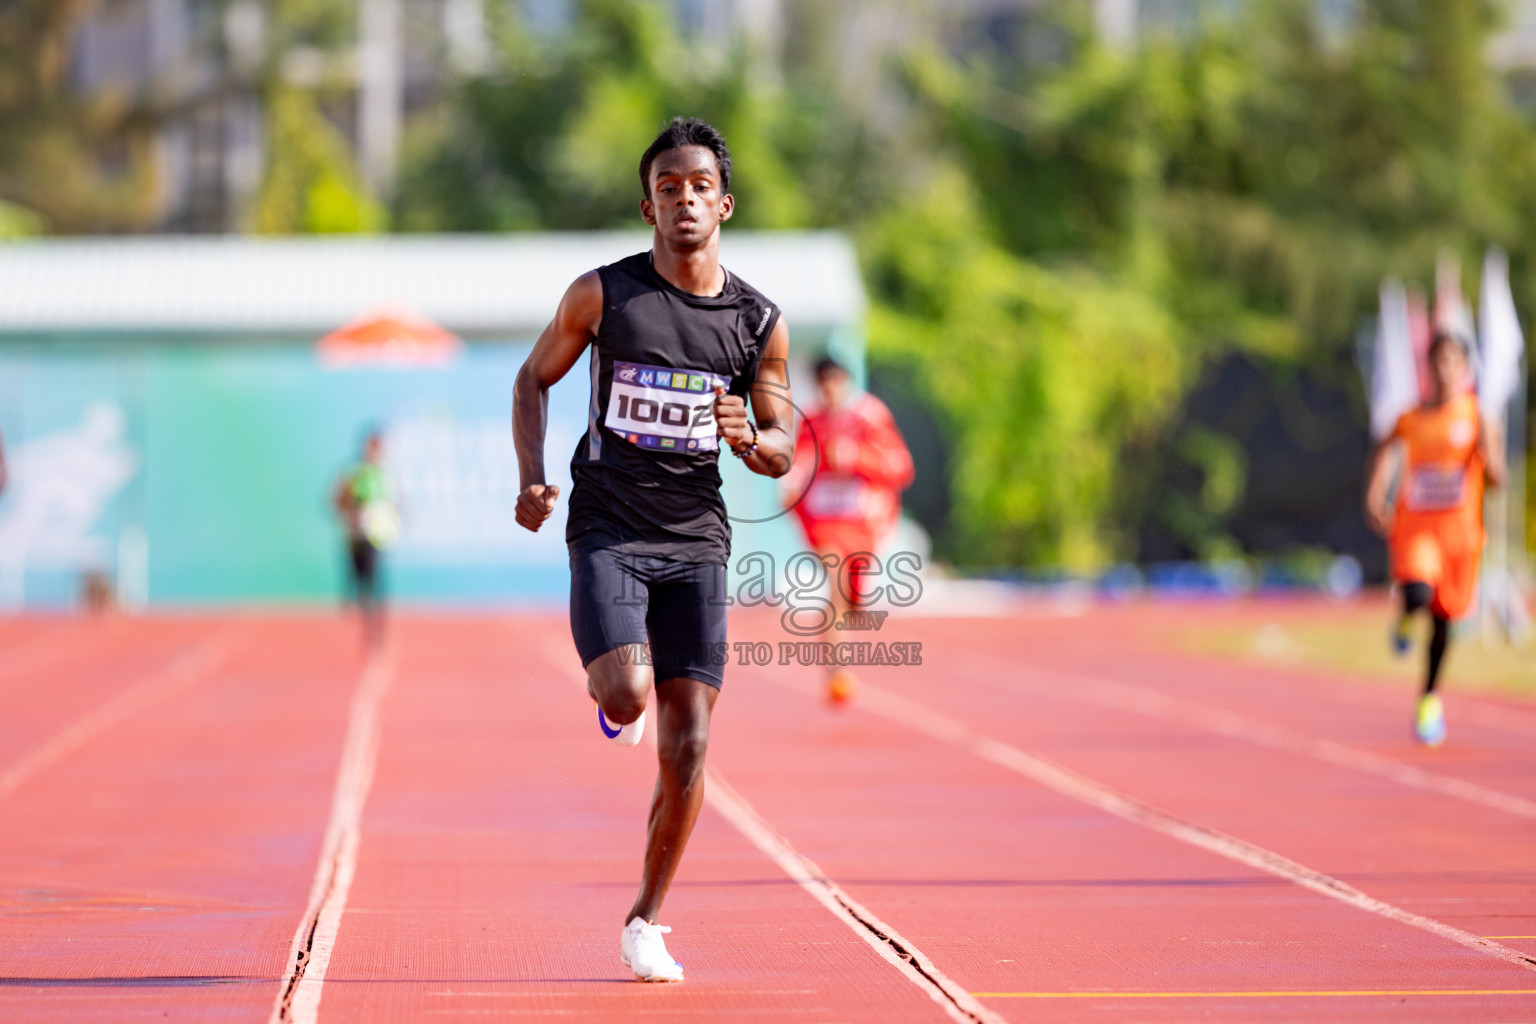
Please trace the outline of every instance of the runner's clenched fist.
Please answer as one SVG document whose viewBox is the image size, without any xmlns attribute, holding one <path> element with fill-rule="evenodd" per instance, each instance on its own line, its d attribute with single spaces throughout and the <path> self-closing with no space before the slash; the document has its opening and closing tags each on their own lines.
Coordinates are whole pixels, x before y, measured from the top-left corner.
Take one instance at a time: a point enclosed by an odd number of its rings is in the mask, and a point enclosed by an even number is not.
<svg viewBox="0 0 1536 1024">
<path fill-rule="evenodd" d="M 515 518 L 518 524 L 533 532 L 537 532 L 546 520 L 552 515 L 560 491 L 557 485 L 534 484 L 527 487 L 519 495 L 516 503 Z"/>
<path fill-rule="evenodd" d="M 723 388 L 717 387 L 715 393 L 714 415 L 717 427 L 717 436 L 723 440 L 739 454 L 752 444 L 753 432 L 749 424 L 746 403 L 742 397 L 726 393 Z"/>
</svg>

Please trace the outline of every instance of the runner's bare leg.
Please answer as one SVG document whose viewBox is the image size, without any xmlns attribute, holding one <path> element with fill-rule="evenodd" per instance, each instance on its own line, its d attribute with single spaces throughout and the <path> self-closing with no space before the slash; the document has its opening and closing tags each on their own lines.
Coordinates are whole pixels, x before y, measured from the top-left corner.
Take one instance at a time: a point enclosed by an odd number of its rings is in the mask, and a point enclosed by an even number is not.
<svg viewBox="0 0 1536 1024">
<path fill-rule="evenodd" d="M 627 725 L 635 721 L 646 709 L 654 673 L 648 663 L 649 653 L 647 644 L 633 643 L 609 651 L 595 659 L 586 668 L 588 679 L 588 692 L 598 703 L 606 719 L 616 725 Z"/>
<path fill-rule="evenodd" d="M 702 805 L 705 785 L 704 767 L 712 709 L 719 693 L 716 688 L 690 678 L 673 678 L 657 684 L 655 721 L 659 760 L 659 773 L 649 820 L 642 886 L 636 902 L 625 918 L 626 923 L 636 916 L 654 923 L 678 867 Z"/>
</svg>

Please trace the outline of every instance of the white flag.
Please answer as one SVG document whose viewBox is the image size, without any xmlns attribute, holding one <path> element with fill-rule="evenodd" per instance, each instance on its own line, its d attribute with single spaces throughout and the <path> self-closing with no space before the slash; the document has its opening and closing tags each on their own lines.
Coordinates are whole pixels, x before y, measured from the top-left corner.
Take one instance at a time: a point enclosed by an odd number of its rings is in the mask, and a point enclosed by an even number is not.
<svg viewBox="0 0 1536 1024">
<path fill-rule="evenodd" d="M 1507 255 L 1502 250 L 1494 246 L 1487 251 L 1482 279 L 1479 312 L 1481 371 L 1479 383 L 1479 406 L 1486 418 L 1501 418 L 1518 385 L 1524 343 L 1509 284 Z"/>
<path fill-rule="evenodd" d="M 1380 294 L 1381 307 L 1374 348 L 1370 394 L 1371 433 L 1375 441 L 1381 441 L 1390 433 L 1401 415 L 1416 406 L 1419 400 L 1417 373 L 1411 339 L 1407 298 L 1402 284 L 1390 277 L 1383 282 Z"/>
</svg>

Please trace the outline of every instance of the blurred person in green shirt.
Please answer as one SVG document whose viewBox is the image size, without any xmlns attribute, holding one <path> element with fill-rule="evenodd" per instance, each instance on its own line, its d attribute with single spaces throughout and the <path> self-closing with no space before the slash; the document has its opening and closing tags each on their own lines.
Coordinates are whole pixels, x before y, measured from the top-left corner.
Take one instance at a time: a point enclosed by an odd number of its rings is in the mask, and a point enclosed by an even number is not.
<svg viewBox="0 0 1536 1024">
<path fill-rule="evenodd" d="M 382 590 L 379 580 L 380 552 L 392 545 L 399 533 L 400 519 L 392 499 L 390 482 L 383 465 L 383 435 L 375 429 L 365 437 L 359 462 L 345 472 L 335 487 L 333 502 L 347 535 L 349 562 L 349 595 L 356 604 L 363 619 L 365 642 L 375 647 L 383 640 L 383 617 Z"/>
</svg>

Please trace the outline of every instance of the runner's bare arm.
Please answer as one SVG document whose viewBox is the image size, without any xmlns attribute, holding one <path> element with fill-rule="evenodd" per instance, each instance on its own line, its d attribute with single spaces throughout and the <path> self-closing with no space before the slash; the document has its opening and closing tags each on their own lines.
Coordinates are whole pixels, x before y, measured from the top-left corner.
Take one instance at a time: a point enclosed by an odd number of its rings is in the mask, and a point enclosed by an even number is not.
<svg viewBox="0 0 1536 1024">
<path fill-rule="evenodd" d="M 757 450 L 742 460 L 751 471 L 774 478 L 783 477 L 790 469 L 795 457 L 796 425 L 787 369 L 789 332 L 782 314 L 765 345 L 757 376 L 750 393 L 752 416 L 757 426 Z M 735 451 L 745 451 L 753 443 L 753 432 L 748 420 L 746 402 L 739 396 L 717 393 L 715 412 L 718 436 Z"/>
<path fill-rule="evenodd" d="M 535 533 L 552 514 L 559 488 L 547 484 L 544 460 L 544 444 L 547 426 L 548 388 L 563 378 L 592 341 L 601 319 L 603 295 L 601 280 L 595 270 L 575 280 L 562 298 L 552 322 L 544 330 L 517 375 L 514 387 L 512 423 L 520 476 L 520 492 L 516 504 L 515 521 Z"/>
<path fill-rule="evenodd" d="M 1502 425 L 1498 420 L 1484 419 L 1479 437 L 1478 448 L 1483 460 L 1485 477 L 1489 486 L 1496 487 L 1504 486 L 1507 474 L 1507 467 Z"/>
<path fill-rule="evenodd" d="M 344 474 L 337 482 L 332 493 L 332 502 L 338 514 L 344 518 L 353 510 L 353 502 L 348 477 Z"/>
<path fill-rule="evenodd" d="M 1391 484 L 1399 463 L 1402 445 L 1400 441 L 1390 438 L 1375 448 L 1369 472 L 1365 497 L 1365 512 L 1367 520 L 1374 531 L 1383 537 L 1390 532 L 1392 517 L 1387 499 Z"/>
</svg>

